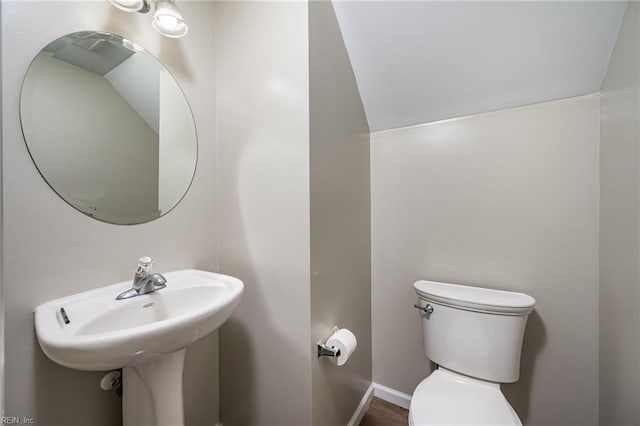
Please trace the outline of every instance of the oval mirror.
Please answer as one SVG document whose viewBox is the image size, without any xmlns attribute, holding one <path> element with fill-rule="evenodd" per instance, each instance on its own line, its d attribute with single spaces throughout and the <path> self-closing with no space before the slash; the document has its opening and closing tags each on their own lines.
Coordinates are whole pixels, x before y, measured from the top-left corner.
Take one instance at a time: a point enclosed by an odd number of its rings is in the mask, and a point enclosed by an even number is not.
<svg viewBox="0 0 640 426">
<path fill-rule="evenodd" d="M 134 43 L 115 34 L 85 31 L 72 33 L 55 40 L 40 51 L 29 67 L 23 84 L 20 105 L 21 124 L 29 152 L 39 172 L 55 192 L 73 207 L 98 220 L 118 224 L 134 224 L 146 222 L 164 215 L 179 203 L 191 184 L 197 162 L 197 142 L 195 125 L 189 105 L 178 83 L 156 58 Z"/>
</svg>

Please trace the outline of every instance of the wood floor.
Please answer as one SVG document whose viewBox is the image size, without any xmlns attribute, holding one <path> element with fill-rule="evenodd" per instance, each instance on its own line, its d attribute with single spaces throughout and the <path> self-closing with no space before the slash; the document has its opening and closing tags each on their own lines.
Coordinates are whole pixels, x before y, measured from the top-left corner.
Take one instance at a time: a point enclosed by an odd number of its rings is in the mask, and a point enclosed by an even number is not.
<svg viewBox="0 0 640 426">
<path fill-rule="evenodd" d="M 369 408 L 363 417 L 360 426 L 408 426 L 408 410 L 402 408 L 378 398 L 374 397 Z"/>
</svg>

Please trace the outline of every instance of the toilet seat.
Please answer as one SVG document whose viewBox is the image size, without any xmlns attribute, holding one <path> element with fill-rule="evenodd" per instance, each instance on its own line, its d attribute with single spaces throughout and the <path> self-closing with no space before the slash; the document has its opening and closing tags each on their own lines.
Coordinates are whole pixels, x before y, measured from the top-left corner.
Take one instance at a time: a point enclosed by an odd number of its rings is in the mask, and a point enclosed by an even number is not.
<svg viewBox="0 0 640 426">
<path fill-rule="evenodd" d="M 411 399 L 409 418 L 409 425 L 414 426 L 441 425 L 522 425 L 516 413 L 502 393 L 498 384 L 484 381 L 459 374 L 440 367 L 431 374 L 418 385 Z"/>
</svg>

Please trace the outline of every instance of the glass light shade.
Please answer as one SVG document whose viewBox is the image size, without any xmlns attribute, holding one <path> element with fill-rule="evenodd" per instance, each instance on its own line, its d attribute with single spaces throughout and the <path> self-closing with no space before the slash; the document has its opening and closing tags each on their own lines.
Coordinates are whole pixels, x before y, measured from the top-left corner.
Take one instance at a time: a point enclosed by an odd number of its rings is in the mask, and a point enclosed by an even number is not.
<svg viewBox="0 0 640 426">
<path fill-rule="evenodd" d="M 152 21 L 152 25 L 155 30 L 162 35 L 172 38 L 180 38 L 187 34 L 188 30 L 188 26 L 177 8 L 173 0 L 158 0 L 156 4 L 156 9 Z"/>
<path fill-rule="evenodd" d="M 148 9 L 148 3 L 144 0 L 105 0 L 109 3 L 115 7 L 121 10 L 129 12 L 137 12 L 145 10 L 143 9 Z"/>
</svg>

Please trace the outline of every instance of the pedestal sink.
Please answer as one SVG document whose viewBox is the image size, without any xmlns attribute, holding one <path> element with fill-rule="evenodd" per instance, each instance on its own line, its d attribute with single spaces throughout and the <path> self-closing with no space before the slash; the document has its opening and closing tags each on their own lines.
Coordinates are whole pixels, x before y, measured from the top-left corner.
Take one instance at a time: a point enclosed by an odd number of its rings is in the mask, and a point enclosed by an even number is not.
<svg viewBox="0 0 640 426">
<path fill-rule="evenodd" d="M 37 337 L 44 353 L 55 362 L 69 368 L 88 371 L 123 369 L 123 425 L 184 425 L 182 390 L 182 377 L 185 348 L 218 328 L 230 315 L 239 302 L 243 291 L 243 283 L 234 277 L 198 270 L 189 269 L 166 273 L 167 287 L 158 291 L 124 300 L 115 300 L 116 296 L 131 287 L 130 281 L 103 287 L 45 303 L 35 308 L 35 324 Z"/>
</svg>

